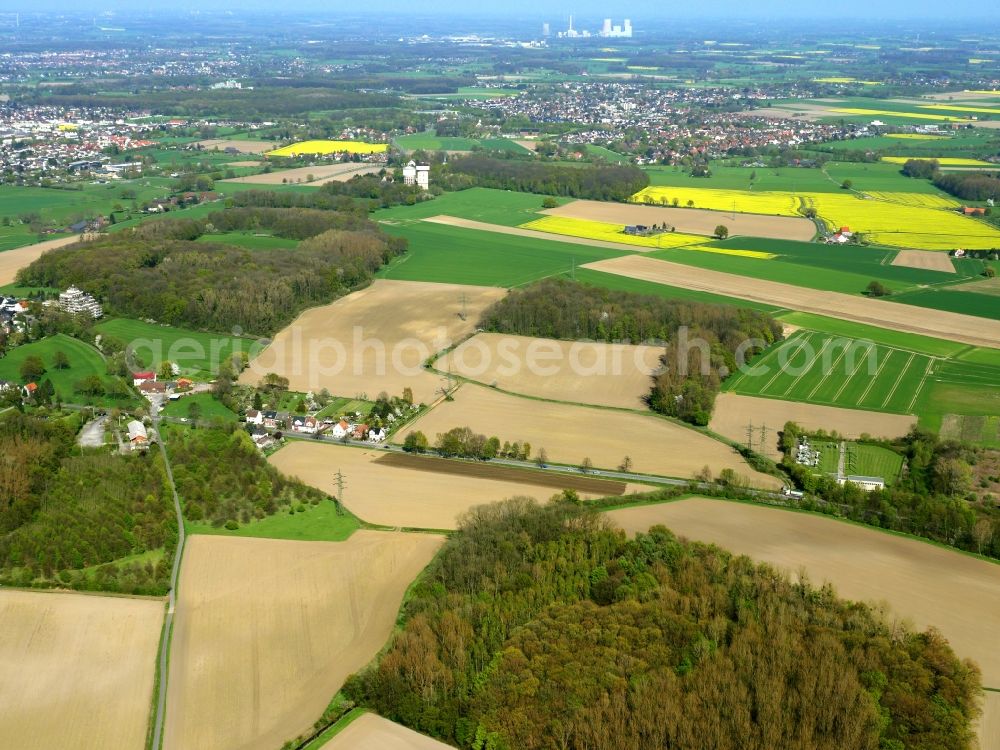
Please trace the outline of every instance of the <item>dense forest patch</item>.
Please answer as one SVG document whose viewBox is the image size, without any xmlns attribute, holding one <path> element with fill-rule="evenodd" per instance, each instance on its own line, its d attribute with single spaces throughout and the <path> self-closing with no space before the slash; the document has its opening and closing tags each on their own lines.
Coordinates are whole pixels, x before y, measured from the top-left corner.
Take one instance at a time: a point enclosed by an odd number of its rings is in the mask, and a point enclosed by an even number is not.
<svg viewBox="0 0 1000 750">
<path fill-rule="evenodd" d="M 761 748 L 969 748 L 979 689 L 978 669 L 958 659 L 937 631 L 918 633 L 884 621 L 869 606 L 843 601 L 828 587 L 817 588 L 711 546 L 679 540 L 661 526 L 630 540 L 598 515 L 566 501 L 540 506 L 525 498 L 473 509 L 413 591 L 404 609 L 405 624 L 379 662 L 346 683 L 346 695 L 386 717 L 464 748 L 499 750 L 557 748 Z"/>
<path fill-rule="evenodd" d="M 638 343 L 663 342 L 664 348 L 661 371 L 654 377 L 648 403 L 657 411 L 699 425 L 707 424 L 720 385 L 726 374 L 737 370 L 739 351 L 747 358 L 781 338 L 781 325 L 768 314 L 737 307 L 677 300 L 608 289 L 551 278 L 512 292 L 485 312 L 479 325 L 487 331 L 559 339 Z"/>
<path fill-rule="evenodd" d="M 476 186 L 524 192 L 602 200 L 624 201 L 650 184 L 648 175 L 636 166 L 579 165 L 565 166 L 511 159 L 498 159 L 476 154 L 452 159 L 435 174 L 435 180 L 447 189 L 452 190 Z"/>
<path fill-rule="evenodd" d="M 208 429 L 175 429 L 170 431 L 167 446 L 173 469 L 175 484 L 182 503 L 185 518 L 189 521 L 210 523 L 214 526 L 231 528 L 281 512 L 294 513 L 297 506 L 308 503 L 314 505 L 327 498 L 327 494 L 286 476 L 269 464 L 244 431 L 231 426 Z"/>
<path fill-rule="evenodd" d="M 210 222 L 188 221 L 161 221 L 51 251 L 17 273 L 24 284 L 65 288 L 74 284 L 102 300 L 106 313 L 213 331 L 241 330 L 258 334 L 272 334 L 289 323 L 305 307 L 329 301 L 369 281 L 376 270 L 405 250 L 405 240 L 382 235 L 374 225 L 353 215 L 289 208 L 286 215 L 277 209 L 258 208 L 211 215 L 224 228 L 241 229 L 262 225 L 304 239 L 294 251 L 282 248 L 247 249 L 225 244 L 195 242 Z"/>
<path fill-rule="evenodd" d="M 0 423 L 0 453 L 5 457 L 0 466 L 0 583 L 23 586 L 56 586 L 160 595 L 166 591 L 170 555 L 177 541 L 177 529 L 160 454 L 113 455 L 101 450 L 75 450 L 76 421 L 48 421 L 11 412 Z M 158 550 L 166 550 L 167 555 L 118 564 L 114 561 Z"/>
</svg>

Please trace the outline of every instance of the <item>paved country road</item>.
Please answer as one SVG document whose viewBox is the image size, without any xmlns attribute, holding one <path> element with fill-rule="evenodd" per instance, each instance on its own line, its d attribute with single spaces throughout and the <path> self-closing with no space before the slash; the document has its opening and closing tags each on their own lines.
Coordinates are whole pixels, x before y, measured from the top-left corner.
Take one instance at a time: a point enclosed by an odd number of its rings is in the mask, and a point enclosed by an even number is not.
<svg viewBox="0 0 1000 750">
<path fill-rule="evenodd" d="M 184 522 L 168 456 L 162 438 L 158 442 L 171 489 L 178 526 L 178 541 L 173 561 L 168 599 L 168 606 L 161 637 L 158 670 L 159 675 L 156 711 L 152 744 L 152 750 L 159 750 L 162 740 L 162 733 L 166 704 L 168 669 L 168 655 L 176 602 L 176 591 L 180 564 L 185 542 Z M 159 417 L 153 416 L 153 422 L 159 435 Z"/>
</svg>

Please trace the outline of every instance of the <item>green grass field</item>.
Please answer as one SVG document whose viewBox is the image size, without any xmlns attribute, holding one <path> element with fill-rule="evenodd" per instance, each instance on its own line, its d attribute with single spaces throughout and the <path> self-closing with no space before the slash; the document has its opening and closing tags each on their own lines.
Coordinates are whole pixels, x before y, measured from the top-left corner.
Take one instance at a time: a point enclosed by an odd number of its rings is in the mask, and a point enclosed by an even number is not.
<svg viewBox="0 0 1000 750">
<path fill-rule="evenodd" d="M 776 169 L 765 167 L 735 167 L 712 164 L 710 177 L 694 177 L 679 167 L 656 166 L 644 168 L 653 186 L 660 186 L 767 191 L 838 192 L 841 186 L 834 183 L 818 168 L 803 168 L 785 167 Z"/>
<path fill-rule="evenodd" d="M 157 368 L 165 360 L 178 364 L 183 374 L 198 376 L 206 376 L 216 371 L 219 363 L 236 351 L 246 351 L 252 356 L 258 346 L 254 339 L 201 332 L 161 325 L 147 323 L 138 320 L 121 318 L 102 321 L 95 328 L 99 333 L 120 339 L 132 348 L 144 367 Z"/>
<path fill-rule="evenodd" d="M 333 501 L 323 501 L 318 505 L 305 504 L 302 512 L 291 512 L 285 511 L 242 525 L 237 530 L 228 530 L 223 527 L 215 528 L 208 524 L 186 523 L 186 531 L 190 534 L 203 534 L 296 540 L 303 541 L 343 541 L 350 537 L 360 526 L 359 520 L 345 509 L 339 515 Z"/>
<path fill-rule="evenodd" d="M 0 361 L 0 378 L 20 385 L 26 384 L 20 373 L 20 367 L 29 356 L 39 356 L 47 370 L 37 381 L 50 380 L 60 400 L 70 403 L 87 403 L 112 404 L 116 401 L 104 397 L 91 399 L 76 392 L 73 386 L 85 377 L 97 375 L 107 382 L 105 361 L 98 351 L 84 342 L 62 334 L 56 335 L 11 349 Z M 56 369 L 53 363 L 56 351 L 65 352 L 71 366 L 62 370 Z"/>
<path fill-rule="evenodd" d="M 0 185 L 0 218 L 7 216 L 14 220 L 20 215 L 33 212 L 39 214 L 45 222 L 57 224 L 68 224 L 79 219 L 91 218 L 100 215 L 108 215 L 117 204 L 126 209 L 131 206 L 133 199 L 122 196 L 123 191 L 135 191 L 135 199 L 139 204 L 147 200 L 166 197 L 169 193 L 169 180 L 158 178 L 141 178 L 134 180 L 117 181 L 113 184 L 78 184 L 80 189 L 62 189 Z M 28 242 L 38 239 L 30 236 Z"/>
<path fill-rule="evenodd" d="M 933 361 L 928 356 L 903 349 L 815 332 L 798 331 L 754 363 L 752 368 L 731 377 L 724 385 L 725 390 L 742 394 L 827 405 L 904 414 L 913 413 L 921 390 L 931 371 Z"/>
<path fill-rule="evenodd" d="M 845 473 L 849 475 L 856 475 L 881 477 L 890 485 L 899 478 L 903 463 L 903 457 L 894 451 L 880 446 L 849 442 L 846 446 L 845 463 Z"/>
<path fill-rule="evenodd" d="M 183 397 L 175 401 L 169 401 L 161 412 L 163 416 L 178 418 L 190 418 L 192 404 L 196 404 L 199 411 L 198 419 L 210 421 L 217 419 L 228 422 L 233 422 L 239 419 L 237 415 L 226 407 L 209 393 L 198 393 Z"/>
<path fill-rule="evenodd" d="M 378 275 L 382 278 L 418 281 L 431 281 L 505 287 L 520 286 L 542 278 L 571 272 L 572 268 L 589 262 L 629 254 L 608 249 L 571 244 L 545 239 L 518 237 L 431 223 L 417 223 L 404 226 L 381 225 L 385 232 L 408 238 L 409 252 L 381 270 Z"/>
<path fill-rule="evenodd" d="M 930 285 L 957 283 L 968 279 L 960 275 L 893 266 L 888 263 L 895 254 L 894 250 L 746 238 L 736 238 L 722 242 L 708 242 L 704 246 L 777 253 L 778 258 L 766 259 L 709 253 L 681 247 L 650 252 L 646 256 L 698 267 L 820 290 L 861 295 L 872 280 L 878 280 L 895 293 L 913 292 Z"/>
</svg>

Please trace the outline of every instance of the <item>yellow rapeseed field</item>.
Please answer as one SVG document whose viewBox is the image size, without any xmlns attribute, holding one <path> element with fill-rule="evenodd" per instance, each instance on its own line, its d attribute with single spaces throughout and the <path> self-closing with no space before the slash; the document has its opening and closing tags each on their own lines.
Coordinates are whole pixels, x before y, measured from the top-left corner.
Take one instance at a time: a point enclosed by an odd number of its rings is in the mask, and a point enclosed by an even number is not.
<svg viewBox="0 0 1000 750">
<path fill-rule="evenodd" d="M 968 158 L 944 157 L 919 157 L 922 159 L 932 159 L 938 162 L 942 166 L 992 166 L 991 162 Z M 883 156 L 880 161 L 896 164 L 903 164 L 915 157 L 895 156 Z"/>
<path fill-rule="evenodd" d="M 921 105 L 920 109 L 941 110 L 948 110 L 960 112 L 995 114 L 1000 114 L 1000 110 L 996 107 L 982 107 L 948 104 L 933 104 L 929 105 Z"/>
<path fill-rule="evenodd" d="M 824 77 L 812 79 L 814 82 L 836 84 L 845 84 L 856 83 L 862 85 L 866 85 L 870 86 L 875 85 L 881 85 L 881 82 L 873 81 L 860 80 L 848 77 Z"/>
<path fill-rule="evenodd" d="M 699 208 L 733 212 L 788 216 L 801 216 L 800 210 L 801 202 L 796 194 L 785 192 L 761 192 L 704 188 L 696 188 L 661 186 L 650 186 L 632 196 L 631 201 L 636 203 Z"/>
<path fill-rule="evenodd" d="M 556 234 L 639 246 L 649 248 L 672 248 L 704 242 L 705 237 L 673 232 L 666 232 L 652 236 L 638 236 L 624 234 L 625 225 L 559 216 L 547 216 L 524 224 L 520 228 Z"/>
<path fill-rule="evenodd" d="M 266 156 L 286 157 L 300 155 L 322 155 L 345 152 L 353 154 L 368 154 L 385 152 L 388 148 L 388 144 L 375 144 L 358 141 L 326 140 L 310 140 L 296 143 L 268 152 Z"/>
<path fill-rule="evenodd" d="M 647 188 L 632 197 L 632 201 L 660 203 L 661 197 L 670 205 L 674 196 L 685 206 L 689 200 L 698 208 L 743 212 L 800 215 L 799 208 L 815 208 L 818 217 L 832 230 L 847 226 L 855 232 L 864 233 L 871 242 L 896 247 L 936 250 L 1000 248 L 1000 230 L 989 224 L 960 215 L 948 200 L 939 196 L 884 192 L 873 198 L 863 198 L 847 193 L 819 193 L 761 192 L 699 188 L 661 187 Z"/>
<path fill-rule="evenodd" d="M 860 199 L 852 195 L 829 193 L 814 193 L 804 196 L 830 228 L 849 226 L 853 231 L 865 233 L 871 242 L 892 246 L 933 250 L 968 249 L 988 249 L 1000 247 L 1000 231 L 988 224 L 965 217 L 954 211 L 873 200 Z"/>
<path fill-rule="evenodd" d="M 966 122 L 967 118 L 956 117 L 947 115 L 941 115 L 926 113 L 905 112 L 873 109 L 845 108 L 832 108 L 831 111 L 843 114 L 866 116 L 888 116 L 915 119 L 920 119 L 955 122 Z"/>
<path fill-rule="evenodd" d="M 874 199 L 899 204 L 924 208 L 945 209 L 954 209 L 961 205 L 951 197 L 922 193 L 900 192 L 865 191 L 866 195 Z"/>
<path fill-rule="evenodd" d="M 942 135 L 938 135 L 915 133 L 899 133 L 895 134 L 887 134 L 886 137 L 897 139 L 918 140 L 947 140 L 950 136 Z"/>
<path fill-rule="evenodd" d="M 727 247 L 716 247 L 701 245 L 695 246 L 687 246 L 682 249 L 718 254 L 752 258 L 766 260 L 770 260 L 778 256 L 777 254 L 768 252 Z"/>
</svg>

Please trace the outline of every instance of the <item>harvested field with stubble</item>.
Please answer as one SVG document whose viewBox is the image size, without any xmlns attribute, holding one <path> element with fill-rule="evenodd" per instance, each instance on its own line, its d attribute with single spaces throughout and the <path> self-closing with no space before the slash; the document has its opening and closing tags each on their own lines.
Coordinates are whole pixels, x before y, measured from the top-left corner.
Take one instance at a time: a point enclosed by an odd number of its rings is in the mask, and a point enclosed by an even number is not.
<svg viewBox="0 0 1000 750">
<path fill-rule="evenodd" d="M 233 139 L 210 139 L 199 141 L 194 145 L 199 145 L 207 151 L 233 149 L 239 153 L 244 154 L 261 154 L 274 148 L 275 144 L 271 141 L 260 141 Z"/>
<path fill-rule="evenodd" d="M 479 433 L 496 436 L 502 441 L 530 442 L 534 457 L 542 447 L 552 463 L 576 465 L 588 456 L 597 469 L 616 469 L 628 455 L 634 472 L 690 479 L 707 464 L 715 474 L 728 467 L 757 487 L 776 488 L 782 486 L 776 478 L 755 472 L 732 448 L 694 430 L 655 416 L 600 408 L 538 401 L 503 393 L 481 386 L 466 383 L 455 393 L 453 401 L 443 402 L 393 437 L 394 442 L 402 442 L 410 431 L 420 430 L 433 442 L 439 434 L 456 427 L 468 427 Z"/>
<path fill-rule="evenodd" d="M 665 223 L 676 228 L 678 232 L 712 236 L 717 226 L 724 225 L 728 228 L 730 237 L 745 236 L 791 240 L 810 241 L 816 235 L 816 227 L 810 219 L 787 216 L 768 216 L 753 214 L 730 213 L 692 208 L 678 208 L 615 203 L 585 200 L 577 200 L 557 208 L 541 211 L 543 214 L 619 224 L 643 224 L 648 226 Z"/>
<path fill-rule="evenodd" d="M 57 747 L 78 750 L 144 750 L 152 696 L 157 649 L 165 610 L 164 601 L 74 594 L 7 590 L 0 594 L 0 746 L 14 750 L 52 750 Z"/>
<path fill-rule="evenodd" d="M 290 389 L 305 392 L 327 388 L 336 395 L 354 398 L 364 393 L 372 400 L 382 390 L 393 396 L 400 396 L 405 386 L 412 388 L 415 402 L 431 403 L 442 384 L 439 376 L 422 368 L 424 360 L 472 333 L 483 311 L 507 292 L 499 288 L 387 280 L 380 279 L 363 289 L 324 306 L 307 310 L 277 335 L 271 344 L 254 359 L 240 377 L 241 384 L 256 384 L 266 373 L 275 372 L 290 379 Z"/>
<path fill-rule="evenodd" d="M 945 253 L 931 251 L 909 250 L 900 250 L 890 265 L 949 273 L 957 273 L 950 257 Z"/>
<path fill-rule="evenodd" d="M 714 544 L 783 570 L 794 577 L 803 569 L 817 586 L 829 581 L 843 598 L 889 605 L 888 617 L 905 618 L 921 629 L 934 626 L 942 632 L 959 656 L 972 659 L 981 667 L 984 687 L 1000 687 L 1000 651 L 995 647 L 1000 625 L 1000 565 L 923 542 L 814 515 L 773 508 L 699 498 L 664 504 L 614 510 L 607 515 L 629 533 L 647 530 L 651 525 L 664 524 L 680 536 Z M 1000 702 L 992 695 L 980 726 L 981 750 L 996 750 L 1000 745 Z"/>
<path fill-rule="evenodd" d="M 908 305 L 841 293 L 808 289 L 784 283 L 752 278 L 724 272 L 702 269 L 653 258 L 631 255 L 589 263 L 581 267 L 594 270 L 670 286 L 724 295 L 881 327 L 979 346 L 1000 348 L 1000 321 L 936 310 L 931 314 Z"/>
<path fill-rule="evenodd" d="M 442 540 L 440 536 L 360 530 L 344 542 L 311 542 L 195 535 L 188 540 L 179 586 L 179 596 L 171 650 L 164 746 L 168 750 L 273 750 L 311 727 L 348 676 L 368 663 L 386 643 L 393 629 L 405 590 L 437 552 Z"/>
<path fill-rule="evenodd" d="M 336 494 L 334 475 L 341 470 L 347 483 L 342 503 L 363 521 L 386 526 L 411 528 L 456 529 L 459 517 L 472 507 L 518 496 L 528 496 L 544 501 L 566 488 L 576 489 L 586 498 L 649 490 L 647 486 L 526 470 L 514 469 L 497 465 L 392 454 L 376 449 L 363 449 L 316 442 L 295 441 L 273 454 L 268 460 L 278 469 L 328 493 Z"/>
<path fill-rule="evenodd" d="M 47 251 L 71 244 L 80 240 L 80 235 L 74 235 L 41 242 L 5 251 L 0 252 L 0 285 L 12 284 L 16 279 L 16 274 L 20 269 L 29 265 Z"/>
<path fill-rule="evenodd" d="M 372 165 L 350 162 L 337 164 L 277 170 L 271 172 L 221 180 L 219 184 L 230 183 L 259 184 L 266 185 L 295 184 L 300 183 L 314 186 L 318 186 L 331 182 L 344 182 L 357 175 L 378 173 L 382 165 Z"/>
<path fill-rule="evenodd" d="M 650 392 L 652 374 L 658 367 L 663 348 L 598 342 L 572 342 L 493 333 L 480 333 L 433 363 L 436 369 L 510 392 L 552 400 L 642 410 L 647 409 L 643 398 Z"/>
<path fill-rule="evenodd" d="M 319 750 L 453 750 L 452 747 L 374 714 L 367 713 L 353 721 L 330 741 L 324 744 Z"/>
<path fill-rule="evenodd" d="M 797 422 L 807 430 L 836 432 L 848 439 L 859 438 L 863 433 L 876 437 L 895 438 L 906 434 L 917 421 L 913 416 L 892 414 L 749 396 L 732 393 L 721 393 L 717 397 L 709 429 L 736 442 L 746 444 L 748 424 L 754 427 L 754 450 L 772 458 L 780 458 L 777 433 L 789 421 Z M 760 429 L 767 427 L 767 438 L 762 446 L 759 440 Z"/>
</svg>

